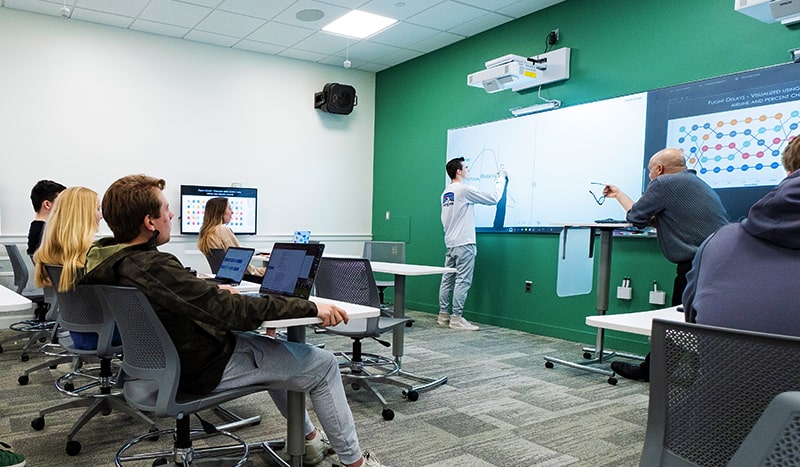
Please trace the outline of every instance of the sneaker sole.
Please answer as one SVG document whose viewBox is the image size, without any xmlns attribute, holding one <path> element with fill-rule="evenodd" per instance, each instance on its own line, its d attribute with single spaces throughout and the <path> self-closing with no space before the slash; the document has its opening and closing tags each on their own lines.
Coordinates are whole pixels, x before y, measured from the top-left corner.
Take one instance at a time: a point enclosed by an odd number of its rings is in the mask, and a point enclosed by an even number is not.
<svg viewBox="0 0 800 467">
<path fill-rule="evenodd" d="M 454 330 L 471 331 L 476 331 L 480 329 L 479 327 L 470 327 L 456 326 L 458 327 L 449 326 L 449 328 Z"/>
</svg>

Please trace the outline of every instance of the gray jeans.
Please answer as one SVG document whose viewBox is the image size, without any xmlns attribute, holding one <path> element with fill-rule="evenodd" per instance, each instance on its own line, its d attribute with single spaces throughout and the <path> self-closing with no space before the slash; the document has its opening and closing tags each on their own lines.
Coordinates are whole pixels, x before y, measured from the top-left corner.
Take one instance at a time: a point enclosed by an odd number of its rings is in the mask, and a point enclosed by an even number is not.
<svg viewBox="0 0 800 467">
<path fill-rule="evenodd" d="M 287 390 L 308 393 L 318 418 L 341 462 L 348 465 L 361 459 L 361 452 L 350 407 L 347 402 L 336 358 L 332 353 L 310 345 L 282 341 L 247 333 L 238 333 L 235 350 L 225 369 L 222 379 L 215 390 L 224 390 L 248 385 L 259 384 L 268 386 L 270 395 L 281 414 L 287 417 Z M 304 423 L 304 434 L 310 434 L 314 427 L 306 411 Z"/>
<path fill-rule="evenodd" d="M 459 318 L 463 313 L 464 306 L 473 276 L 475 259 L 477 252 L 477 248 L 475 244 L 468 244 L 446 249 L 445 267 L 451 267 L 456 269 L 456 273 L 447 273 L 442 275 L 439 297 L 439 313 L 446 314 L 450 306 L 451 295 L 452 297 L 452 314 Z"/>
</svg>

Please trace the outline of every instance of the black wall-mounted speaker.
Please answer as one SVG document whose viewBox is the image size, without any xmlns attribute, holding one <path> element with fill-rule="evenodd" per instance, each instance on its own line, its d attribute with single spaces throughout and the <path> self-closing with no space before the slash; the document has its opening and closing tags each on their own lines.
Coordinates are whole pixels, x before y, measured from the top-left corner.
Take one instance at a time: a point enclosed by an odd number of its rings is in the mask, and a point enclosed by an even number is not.
<svg viewBox="0 0 800 467">
<path fill-rule="evenodd" d="M 356 90 L 352 86 L 338 83 L 327 83 L 321 92 L 317 92 L 314 96 L 314 108 L 330 113 L 347 115 L 351 113 L 353 109 L 357 104 Z"/>
</svg>

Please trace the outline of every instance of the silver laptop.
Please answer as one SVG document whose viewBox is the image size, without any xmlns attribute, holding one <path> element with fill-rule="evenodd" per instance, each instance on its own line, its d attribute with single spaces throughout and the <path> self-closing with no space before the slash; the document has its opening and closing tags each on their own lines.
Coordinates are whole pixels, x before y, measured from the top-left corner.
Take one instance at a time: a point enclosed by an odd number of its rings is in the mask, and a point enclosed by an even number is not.
<svg viewBox="0 0 800 467">
<path fill-rule="evenodd" d="M 314 243 L 277 243 L 273 246 L 259 292 L 259 296 L 276 295 L 308 299 L 311 293 L 324 248 L 324 244 Z"/>
</svg>

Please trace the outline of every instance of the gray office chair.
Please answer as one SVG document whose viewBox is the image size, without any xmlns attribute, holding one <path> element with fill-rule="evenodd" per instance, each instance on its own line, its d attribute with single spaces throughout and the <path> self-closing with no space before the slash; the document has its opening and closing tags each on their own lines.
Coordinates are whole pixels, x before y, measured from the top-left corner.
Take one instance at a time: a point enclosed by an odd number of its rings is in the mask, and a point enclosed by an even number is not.
<svg viewBox="0 0 800 467">
<path fill-rule="evenodd" d="M 175 441 L 171 449 L 152 452 L 134 452 L 141 441 L 152 438 L 153 433 L 148 433 L 131 440 L 120 448 L 115 457 L 115 465 L 138 463 L 147 459 L 156 459 L 155 464 L 173 462 L 177 465 L 190 466 L 197 460 L 223 459 L 228 460 L 234 458 L 238 467 L 247 462 L 251 448 L 262 448 L 273 461 L 284 467 L 288 465 L 273 451 L 284 446 L 284 440 L 274 440 L 248 444 L 240 437 L 204 422 L 202 431 L 190 428 L 190 415 L 205 409 L 211 409 L 225 402 L 268 389 L 263 386 L 255 385 L 201 395 L 187 393 L 179 390 L 180 363 L 177 351 L 168 333 L 145 296 L 135 288 L 108 286 L 100 286 L 103 308 L 112 314 L 116 322 L 123 341 L 124 356 L 122 369 L 123 392 L 130 405 L 140 410 L 153 414 L 157 417 L 173 417 L 177 423 L 175 428 L 154 433 L 161 439 L 167 438 Z M 193 447 L 192 438 L 217 433 L 235 441 L 233 445 L 199 448 Z"/>
<path fill-rule="evenodd" d="M 99 412 L 107 416 L 114 410 L 125 413 L 148 424 L 152 432 L 156 431 L 152 420 L 127 404 L 120 390 L 115 388 L 117 375 L 112 367 L 112 361 L 123 352 L 120 342 L 114 342 L 115 325 L 112 315 L 101 306 L 96 286 L 79 285 L 73 291 L 57 292 L 59 304 L 59 326 L 66 330 L 97 336 L 97 342 L 93 349 L 81 349 L 73 345 L 72 339 L 65 337 L 60 339 L 60 344 L 76 356 L 73 370 L 58 378 L 55 383 L 56 390 L 74 399 L 40 410 L 38 416 L 32 420 L 31 427 L 38 431 L 45 428 L 45 416 L 58 411 L 79 407 L 86 407 L 85 411 L 74 423 L 67 435 L 66 453 L 71 456 L 77 455 L 81 450 L 81 443 L 74 439 L 78 431 Z M 62 267 L 47 265 L 46 269 L 52 284 L 59 284 Z M 86 368 L 86 364 L 99 362 L 99 370 Z"/>
<path fill-rule="evenodd" d="M 777 395 L 770 403 L 729 463 L 728 467 L 779 466 L 784 467 L 800 466 L 800 416 L 800 391 L 789 391 Z"/>
<path fill-rule="evenodd" d="M 28 267 L 16 244 L 4 244 L 11 264 L 14 276 L 14 283 L 16 293 L 24 296 L 35 303 L 34 318 L 10 324 L 9 328 L 21 334 L 28 339 L 22 349 L 20 359 L 24 362 L 29 360 L 29 349 L 54 337 L 54 327 L 55 323 L 48 314 L 51 305 L 45 300 L 45 294 L 42 289 L 26 290 L 29 282 L 30 274 Z M 0 341 L 0 353 L 4 352 L 2 345 L 20 339 L 19 334 L 10 336 Z"/>
<path fill-rule="evenodd" d="M 647 429 L 640 466 L 722 466 L 729 462 L 773 398 L 783 392 L 800 388 L 800 338 L 684 323 L 653 320 L 650 392 Z"/>
<path fill-rule="evenodd" d="M 363 257 L 373 261 L 397 263 L 405 263 L 405 242 L 375 241 L 365 241 L 363 249 Z M 376 278 L 376 284 L 379 294 L 381 309 L 386 311 L 385 294 L 385 290 L 389 287 L 394 287 L 394 279 L 380 279 Z M 388 310 L 382 314 L 387 316 L 391 316 L 392 312 Z"/>
<path fill-rule="evenodd" d="M 399 367 L 395 360 L 379 355 L 362 352 L 362 340 L 369 337 L 387 348 L 391 343 L 378 339 L 382 334 L 406 323 L 408 319 L 379 316 L 373 318 L 352 320 L 348 323 L 326 328 L 328 333 L 350 337 L 353 341 L 352 351 L 336 353 L 341 358 L 340 369 L 344 383 L 350 383 L 354 389 L 364 388 L 382 403 L 382 417 L 387 420 L 394 419 L 394 412 L 388 405 L 385 399 L 370 383 L 377 383 L 391 384 L 405 388 L 404 395 L 410 400 L 418 400 L 418 393 L 408 385 L 390 378 L 399 372 Z M 362 258 L 336 258 L 322 257 L 315 282 L 316 296 L 378 308 L 379 304 L 378 292 L 369 260 Z"/>
<path fill-rule="evenodd" d="M 226 252 L 226 249 L 211 249 L 209 254 L 205 255 L 211 270 L 211 274 L 216 274 L 220 267 Z"/>
</svg>

